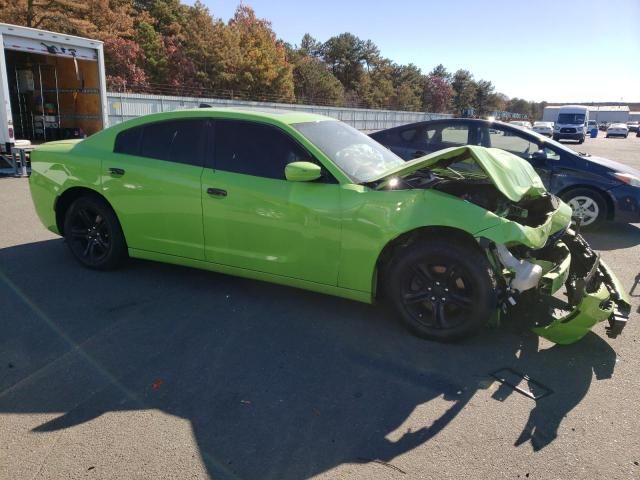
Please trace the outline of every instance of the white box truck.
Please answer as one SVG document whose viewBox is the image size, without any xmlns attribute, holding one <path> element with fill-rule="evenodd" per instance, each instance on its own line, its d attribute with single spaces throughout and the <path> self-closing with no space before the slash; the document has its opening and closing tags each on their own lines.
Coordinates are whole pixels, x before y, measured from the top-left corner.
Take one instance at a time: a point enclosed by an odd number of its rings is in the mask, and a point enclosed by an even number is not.
<svg viewBox="0 0 640 480">
<path fill-rule="evenodd" d="M 19 145 L 37 144 L 43 142 L 68 138 L 82 138 L 108 126 L 105 74 L 103 48 L 102 42 L 70 35 L 0 23 L 0 125 L 0 154 L 10 154 L 17 141 Z"/>
<path fill-rule="evenodd" d="M 589 120 L 589 110 L 587 106 L 573 105 L 561 106 L 558 112 L 558 116 L 554 126 L 553 135 L 553 139 L 557 141 L 563 139 L 569 139 L 576 140 L 580 143 L 583 143 L 587 135 Z"/>
</svg>

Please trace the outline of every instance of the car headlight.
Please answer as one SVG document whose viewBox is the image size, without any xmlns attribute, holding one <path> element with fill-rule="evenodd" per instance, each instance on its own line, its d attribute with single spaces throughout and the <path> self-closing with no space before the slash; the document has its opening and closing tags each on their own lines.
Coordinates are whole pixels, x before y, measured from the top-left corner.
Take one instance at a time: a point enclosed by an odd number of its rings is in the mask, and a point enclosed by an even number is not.
<svg viewBox="0 0 640 480">
<path fill-rule="evenodd" d="M 636 187 L 640 187 L 640 178 L 630 174 L 618 172 L 616 172 L 612 174 L 616 179 L 626 184 Z"/>
</svg>

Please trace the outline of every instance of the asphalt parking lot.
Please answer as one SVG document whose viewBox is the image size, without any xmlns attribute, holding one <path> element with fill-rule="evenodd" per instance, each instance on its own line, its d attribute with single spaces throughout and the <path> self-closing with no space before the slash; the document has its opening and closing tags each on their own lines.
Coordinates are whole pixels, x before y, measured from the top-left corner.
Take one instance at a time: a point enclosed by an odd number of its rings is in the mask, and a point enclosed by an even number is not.
<svg viewBox="0 0 640 480">
<path fill-rule="evenodd" d="M 135 260 L 119 271 L 104 273 L 83 269 L 72 258 L 61 239 L 45 231 L 35 216 L 25 179 L 0 178 L 0 479 L 120 478 L 124 479 L 197 478 L 235 479 L 370 478 L 640 479 L 640 398 L 637 388 L 640 383 L 640 225 L 610 225 L 586 236 L 632 293 L 633 315 L 622 337 L 607 339 L 602 324 L 580 342 L 566 347 L 555 346 L 514 325 L 504 325 L 461 343 L 444 345 L 413 338 L 381 308 L 298 290 L 196 270 Z M 640 167 L 640 138 L 606 139 L 601 136 L 570 147 Z M 507 367 L 526 374 L 552 392 L 537 402 L 493 381 L 489 373 Z"/>
</svg>

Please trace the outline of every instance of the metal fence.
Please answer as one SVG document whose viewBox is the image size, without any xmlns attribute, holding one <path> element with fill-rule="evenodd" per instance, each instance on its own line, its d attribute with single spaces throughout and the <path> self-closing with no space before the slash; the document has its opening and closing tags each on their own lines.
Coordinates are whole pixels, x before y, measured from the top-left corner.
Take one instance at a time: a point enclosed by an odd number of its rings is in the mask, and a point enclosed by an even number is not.
<svg viewBox="0 0 640 480">
<path fill-rule="evenodd" d="M 277 103 L 240 100 L 205 98 L 169 96 L 128 93 L 119 93 L 109 92 L 107 95 L 109 124 L 113 125 L 139 116 L 148 114 L 197 107 L 203 102 L 214 106 L 241 107 L 256 107 L 281 109 L 301 111 L 325 115 L 339 119 L 360 130 L 367 131 L 374 131 L 425 120 L 452 117 L 448 114 L 351 108 Z"/>
</svg>

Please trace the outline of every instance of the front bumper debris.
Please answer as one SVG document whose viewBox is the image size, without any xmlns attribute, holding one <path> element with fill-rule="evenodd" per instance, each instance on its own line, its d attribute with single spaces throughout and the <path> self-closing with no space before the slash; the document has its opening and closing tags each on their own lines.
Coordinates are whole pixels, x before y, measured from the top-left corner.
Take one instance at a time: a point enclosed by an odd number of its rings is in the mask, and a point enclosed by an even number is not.
<svg viewBox="0 0 640 480">
<path fill-rule="evenodd" d="M 537 334 L 557 344 L 570 344 L 582 339 L 598 322 L 609 321 L 606 329 L 608 336 L 614 338 L 622 332 L 627 323 L 631 309 L 629 297 L 614 274 L 580 235 L 569 230 L 554 244 L 533 252 L 527 260 L 542 266 L 543 272 L 536 293 L 537 304 L 542 306 L 532 330 Z M 560 300 L 556 294 L 564 286 L 566 290 L 567 302 Z M 563 303 L 562 308 L 557 308 L 558 303 Z M 556 308 L 551 308 L 554 303 Z"/>
</svg>

